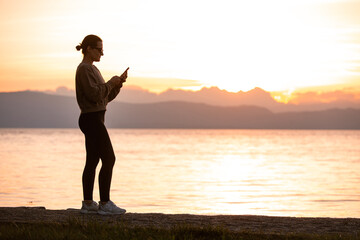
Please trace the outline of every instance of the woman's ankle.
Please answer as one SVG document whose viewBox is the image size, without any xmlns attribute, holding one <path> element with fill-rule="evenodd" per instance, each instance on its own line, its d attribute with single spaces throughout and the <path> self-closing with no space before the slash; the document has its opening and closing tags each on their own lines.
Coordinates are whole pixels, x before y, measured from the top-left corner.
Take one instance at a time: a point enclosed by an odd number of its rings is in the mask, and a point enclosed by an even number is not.
<svg viewBox="0 0 360 240">
<path fill-rule="evenodd" d="M 93 201 L 94 200 L 84 200 L 84 203 L 88 205 L 91 205 Z"/>
</svg>

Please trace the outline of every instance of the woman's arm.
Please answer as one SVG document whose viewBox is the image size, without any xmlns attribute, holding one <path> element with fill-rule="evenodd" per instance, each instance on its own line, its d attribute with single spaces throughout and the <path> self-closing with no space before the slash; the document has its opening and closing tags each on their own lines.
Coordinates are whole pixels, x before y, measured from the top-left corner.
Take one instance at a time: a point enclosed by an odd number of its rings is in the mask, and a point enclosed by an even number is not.
<svg viewBox="0 0 360 240">
<path fill-rule="evenodd" d="M 116 87 L 112 89 L 108 96 L 108 102 L 109 102 L 116 98 L 116 97 L 119 93 L 122 86 L 122 82 L 120 85 L 121 86 Z"/>
<path fill-rule="evenodd" d="M 124 82 L 126 82 L 127 76 L 127 72 L 129 69 L 128 67 L 120 77 L 119 77 L 121 82 L 120 83 L 120 84 L 116 86 L 118 87 L 113 88 L 108 96 L 108 102 L 112 101 L 119 93 L 121 88 L 122 87 Z"/>
<path fill-rule="evenodd" d="M 120 78 L 115 76 L 105 83 L 99 83 L 99 80 L 90 66 L 83 66 L 78 72 L 78 80 L 83 90 L 83 92 L 85 96 L 89 101 L 96 102 L 100 102 L 105 99 L 107 99 L 109 95 L 115 87 L 116 89 L 118 84 L 120 84 Z"/>
</svg>

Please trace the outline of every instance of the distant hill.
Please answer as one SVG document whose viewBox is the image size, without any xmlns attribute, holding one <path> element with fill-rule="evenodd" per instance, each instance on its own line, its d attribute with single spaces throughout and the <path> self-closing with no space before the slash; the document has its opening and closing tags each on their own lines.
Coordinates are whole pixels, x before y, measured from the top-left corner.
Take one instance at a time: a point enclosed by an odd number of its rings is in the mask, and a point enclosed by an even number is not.
<svg viewBox="0 0 360 240">
<path fill-rule="evenodd" d="M 38 92 L 26 91 L 22 92 L 0 93 L 0 109 L 1 113 L 0 120 L 0 127 L 20 127 L 29 128 L 76 127 L 77 116 L 79 112 L 76 100 L 74 97 L 69 97 L 50 95 Z"/>
<path fill-rule="evenodd" d="M 106 118 L 106 125 L 111 128 L 229 128 L 260 129 L 360 129 L 360 109 L 332 109 L 321 111 L 291 112 L 274 113 L 266 108 L 246 105 L 227 107 L 210 105 L 202 103 L 196 103 L 177 101 L 141 104 L 114 102 L 109 103 Z M 26 92 L 0 93 L 0 127 L 4 128 L 8 127 L 25 128 L 72 128 L 77 127 L 78 117 L 80 112 L 74 97 L 51 95 L 38 92 L 25 91 Z"/>
<path fill-rule="evenodd" d="M 360 109 L 360 98 L 356 96 L 355 92 L 337 91 L 322 93 L 311 92 L 299 93 L 294 94 L 294 101 L 298 103 L 280 103 L 274 100 L 270 93 L 260 88 L 255 88 L 246 92 L 240 91 L 235 93 L 220 89 L 216 87 L 204 88 L 197 91 L 178 90 L 170 89 L 160 93 L 154 93 L 136 86 L 127 85 L 123 87 L 120 95 L 114 100 L 129 103 L 152 103 L 176 101 L 195 103 L 202 103 L 215 106 L 230 107 L 245 105 L 264 107 L 275 113 L 279 112 L 298 111 L 296 112 L 307 111 L 313 111 L 326 110 L 330 108 L 341 108 L 339 109 L 353 108 Z M 44 93 L 67 96 L 75 96 L 75 91 L 64 87 L 59 87 L 54 91 L 47 91 Z"/>
</svg>

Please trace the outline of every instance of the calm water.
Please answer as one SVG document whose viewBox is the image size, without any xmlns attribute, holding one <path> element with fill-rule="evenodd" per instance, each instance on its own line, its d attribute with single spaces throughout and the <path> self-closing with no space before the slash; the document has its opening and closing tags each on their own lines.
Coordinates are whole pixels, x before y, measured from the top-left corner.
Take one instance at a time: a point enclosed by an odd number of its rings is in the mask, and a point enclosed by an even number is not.
<svg viewBox="0 0 360 240">
<path fill-rule="evenodd" d="M 241 214 L 294 216 L 360 217 L 360 131 L 250 130 L 169 130 L 109 129 L 117 158 L 113 177 L 111 197 L 117 204 L 131 212 L 148 212 L 210 214 Z M 44 206 L 49 209 L 79 208 L 82 200 L 81 176 L 85 157 L 84 138 L 79 129 L 0 129 L 0 206 Z M 95 200 L 99 199 L 98 189 L 96 181 L 94 195 Z"/>
</svg>

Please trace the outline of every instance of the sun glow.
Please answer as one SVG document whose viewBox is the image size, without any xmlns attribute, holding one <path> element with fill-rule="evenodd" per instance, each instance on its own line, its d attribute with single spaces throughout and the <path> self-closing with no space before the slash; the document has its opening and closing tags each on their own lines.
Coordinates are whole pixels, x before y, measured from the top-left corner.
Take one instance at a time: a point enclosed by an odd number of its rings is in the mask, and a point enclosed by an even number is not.
<svg viewBox="0 0 360 240">
<path fill-rule="evenodd" d="M 184 71 L 176 73 L 183 78 L 199 79 L 207 86 L 216 86 L 231 91 L 248 90 L 258 85 L 268 90 L 286 89 L 303 86 L 329 84 L 334 83 L 340 75 L 345 73 L 346 66 L 344 62 L 349 56 L 349 49 L 342 48 L 337 41 L 335 30 L 322 28 L 320 32 L 317 27 L 305 22 L 283 9 L 279 9 L 276 5 L 266 4 L 263 11 L 258 11 L 255 17 L 249 9 L 257 9 L 255 5 L 246 6 L 242 12 L 235 8 L 232 14 L 230 9 L 227 13 L 231 16 L 221 21 L 225 29 L 217 27 L 214 34 L 203 34 L 195 39 L 194 44 L 188 44 L 190 56 L 178 54 L 177 65 L 181 65 L 181 62 L 187 62 Z"/>
<path fill-rule="evenodd" d="M 359 49 L 354 37 L 358 31 L 356 27 L 343 27 L 318 11 L 315 6 L 341 1 L 322 0 L 308 1 L 263 0 L 247 1 L 226 0 L 222 1 L 189 0 L 175 1 L 156 0 L 152 1 L 138 0 L 125 2 L 110 0 L 99 3 L 95 1 L 75 1 L 65 0 L 60 2 L 36 0 L 29 2 L 1 4 L 0 30 L 7 33 L 0 40 L 0 44 L 7 47 L 0 52 L 0 57 L 7 60 L 0 65 L 0 81 L 2 90 L 28 89 L 46 89 L 62 86 L 73 88 L 74 69 L 83 56 L 73 49 L 86 35 L 91 33 L 98 34 L 104 41 L 105 54 L 98 66 L 102 71 L 105 79 L 122 72 L 126 67 L 130 67 L 129 75 L 133 85 L 138 85 L 157 92 L 169 88 L 198 89 L 202 87 L 214 86 L 234 92 L 241 90 L 245 91 L 258 87 L 271 91 L 282 91 L 300 87 L 319 86 L 343 83 L 357 74 Z M 159 87 L 158 83 L 144 82 L 144 78 L 153 79 L 168 79 Z M 183 79 L 192 79 L 186 83 Z M 14 74 L 15 70 L 22 75 Z"/>
</svg>

